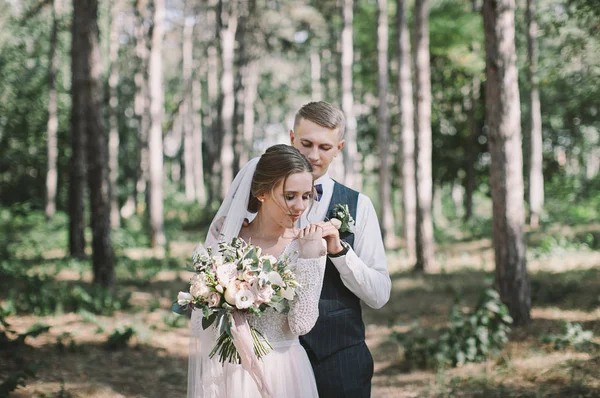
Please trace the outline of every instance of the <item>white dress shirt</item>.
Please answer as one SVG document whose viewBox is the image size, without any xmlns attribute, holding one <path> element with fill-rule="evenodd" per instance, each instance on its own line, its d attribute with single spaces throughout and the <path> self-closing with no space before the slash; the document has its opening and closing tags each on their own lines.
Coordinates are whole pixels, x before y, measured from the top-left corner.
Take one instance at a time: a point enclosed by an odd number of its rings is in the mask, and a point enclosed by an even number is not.
<svg viewBox="0 0 600 398">
<path fill-rule="evenodd" d="M 391 284 L 383 242 L 376 212 L 370 199 L 361 193 L 358 198 L 357 211 L 355 222 L 355 237 L 354 244 L 344 256 L 329 258 L 339 271 L 342 281 L 346 287 L 369 306 L 376 309 L 381 308 L 390 298 Z M 320 201 L 314 201 L 312 207 L 304 213 L 299 221 L 301 229 L 311 223 L 316 223 L 325 219 L 331 200 L 335 183 L 327 173 L 313 183 L 322 184 L 323 194 Z"/>
</svg>

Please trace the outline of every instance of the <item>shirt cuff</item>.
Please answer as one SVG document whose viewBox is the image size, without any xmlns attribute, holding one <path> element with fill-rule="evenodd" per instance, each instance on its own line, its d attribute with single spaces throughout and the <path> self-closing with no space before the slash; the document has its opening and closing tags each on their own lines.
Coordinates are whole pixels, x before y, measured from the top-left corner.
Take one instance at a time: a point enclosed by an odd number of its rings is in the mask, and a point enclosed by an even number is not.
<svg viewBox="0 0 600 398">
<path fill-rule="evenodd" d="M 349 247 L 345 255 L 342 255 L 337 257 L 333 257 L 329 256 L 331 261 L 337 269 L 341 276 L 349 275 L 353 273 L 351 266 L 352 262 L 356 259 L 358 259 L 357 255 L 351 247 Z"/>
</svg>

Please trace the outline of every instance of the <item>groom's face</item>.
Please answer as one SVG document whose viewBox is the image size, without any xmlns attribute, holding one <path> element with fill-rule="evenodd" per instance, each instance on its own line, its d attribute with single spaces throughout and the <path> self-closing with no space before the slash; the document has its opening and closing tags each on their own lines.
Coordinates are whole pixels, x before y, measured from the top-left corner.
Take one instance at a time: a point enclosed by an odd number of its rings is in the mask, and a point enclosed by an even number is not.
<svg viewBox="0 0 600 398">
<path fill-rule="evenodd" d="M 292 145 L 298 149 L 309 161 L 313 169 L 313 177 L 316 179 L 324 175 L 327 171 L 331 162 L 337 155 L 344 145 L 344 141 L 340 139 L 338 129 L 330 129 L 319 125 L 306 119 L 302 119 L 295 129 L 290 132 L 290 138 Z"/>
</svg>

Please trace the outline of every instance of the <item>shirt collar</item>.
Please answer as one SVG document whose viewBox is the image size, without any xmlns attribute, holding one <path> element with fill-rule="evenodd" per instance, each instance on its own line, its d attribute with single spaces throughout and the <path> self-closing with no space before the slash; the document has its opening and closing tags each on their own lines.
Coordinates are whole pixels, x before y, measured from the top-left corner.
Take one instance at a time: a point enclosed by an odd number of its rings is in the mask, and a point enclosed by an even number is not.
<svg viewBox="0 0 600 398">
<path fill-rule="evenodd" d="M 326 181 L 330 181 L 331 180 L 327 171 L 325 174 L 314 181 L 314 185 L 320 184 L 324 184 Z"/>
</svg>

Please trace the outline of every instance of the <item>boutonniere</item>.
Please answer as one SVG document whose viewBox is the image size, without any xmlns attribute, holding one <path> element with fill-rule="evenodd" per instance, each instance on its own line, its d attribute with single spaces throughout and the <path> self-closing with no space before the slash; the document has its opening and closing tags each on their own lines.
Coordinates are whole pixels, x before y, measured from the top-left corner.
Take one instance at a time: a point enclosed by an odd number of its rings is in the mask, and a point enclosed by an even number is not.
<svg viewBox="0 0 600 398">
<path fill-rule="evenodd" d="M 350 214 L 349 209 L 347 204 L 336 204 L 333 209 L 332 214 L 330 221 L 341 233 L 346 232 L 355 233 L 355 222 Z"/>
</svg>

